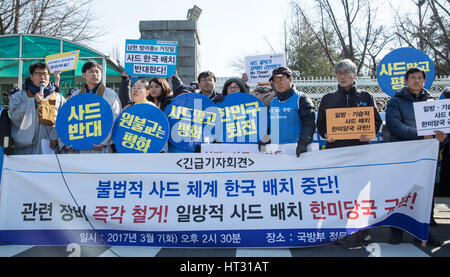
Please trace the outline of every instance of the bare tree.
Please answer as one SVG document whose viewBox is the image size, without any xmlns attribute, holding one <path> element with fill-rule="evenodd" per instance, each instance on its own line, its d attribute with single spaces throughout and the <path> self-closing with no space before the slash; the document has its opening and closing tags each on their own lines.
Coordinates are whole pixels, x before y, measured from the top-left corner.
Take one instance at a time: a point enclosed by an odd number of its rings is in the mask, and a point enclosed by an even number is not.
<svg viewBox="0 0 450 277">
<path fill-rule="evenodd" d="M 291 15 L 289 16 L 290 22 L 285 24 L 289 26 L 285 32 L 285 38 L 288 42 L 285 47 L 287 55 L 287 62 L 290 67 L 301 76 L 305 77 L 324 76 L 333 76 L 334 59 L 335 61 L 338 55 L 334 52 L 333 38 L 333 33 L 323 25 L 316 29 L 312 27 L 311 22 L 307 18 L 303 11 L 306 8 L 300 9 L 297 3 L 291 3 L 296 8 L 292 9 Z"/>
<path fill-rule="evenodd" d="M 384 28 L 375 24 L 377 11 L 371 4 L 374 0 L 342 0 L 338 1 L 322 0 L 314 0 L 315 7 L 311 10 L 306 8 L 306 3 L 299 0 L 296 2 L 291 2 L 292 6 L 302 18 L 305 26 L 309 28 L 312 34 L 324 51 L 331 65 L 334 65 L 336 58 L 334 53 L 338 53 L 338 59 L 347 58 L 353 60 L 358 66 L 358 73 L 364 66 L 368 68 L 372 60 L 375 60 L 380 52 L 375 48 L 381 45 L 385 45 L 387 37 Z"/>
<path fill-rule="evenodd" d="M 73 0 L 0 0 L 0 35 L 24 33 L 33 34 L 40 34 L 78 41 L 84 41 L 89 40 L 101 36 L 106 32 L 94 25 L 95 19 L 91 10 L 91 0 L 71 1 Z"/>
<path fill-rule="evenodd" d="M 438 75 L 446 75 L 450 74 L 450 59 L 449 55 L 450 49 L 450 40 L 449 36 L 450 30 L 450 23 L 449 19 L 450 11 L 450 1 L 446 0 L 410 0 L 416 5 L 417 9 L 415 14 L 409 14 L 402 11 L 396 11 L 396 29 L 395 34 L 398 40 L 399 45 L 412 47 L 420 49 L 434 59 L 435 66 Z"/>
</svg>

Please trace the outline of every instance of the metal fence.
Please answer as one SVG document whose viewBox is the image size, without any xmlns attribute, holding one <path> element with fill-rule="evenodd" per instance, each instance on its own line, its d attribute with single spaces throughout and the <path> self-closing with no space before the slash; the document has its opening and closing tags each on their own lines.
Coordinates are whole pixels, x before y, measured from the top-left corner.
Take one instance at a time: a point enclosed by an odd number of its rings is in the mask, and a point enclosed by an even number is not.
<svg viewBox="0 0 450 277">
<path fill-rule="evenodd" d="M 294 80 L 294 85 L 298 90 L 308 94 L 311 98 L 317 110 L 320 103 L 321 99 L 325 94 L 336 90 L 337 86 L 337 80 L 333 77 L 326 77 L 324 78 L 306 78 Z M 382 110 L 384 112 L 387 102 L 390 98 L 387 94 L 383 92 L 378 84 L 377 79 L 373 79 L 369 77 L 358 77 L 355 81 L 358 87 L 358 88 L 366 90 L 373 94 L 376 101 L 382 105 Z M 436 77 L 431 88 L 429 90 L 433 97 L 438 98 L 446 87 L 450 86 L 450 76 L 442 76 L 440 77 Z M 217 81 L 216 87 L 218 91 L 222 91 L 223 84 L 230 78 L 220 77 Z M 251 90 L 258 86 L 255 84 L 249 84 Z"/>
</svg>

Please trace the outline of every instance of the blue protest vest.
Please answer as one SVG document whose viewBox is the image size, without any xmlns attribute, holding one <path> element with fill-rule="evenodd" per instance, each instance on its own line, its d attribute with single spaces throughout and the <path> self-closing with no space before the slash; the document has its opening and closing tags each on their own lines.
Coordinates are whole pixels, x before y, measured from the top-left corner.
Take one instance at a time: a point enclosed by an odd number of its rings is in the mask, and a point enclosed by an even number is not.
<svg viewBox="0 0 450 277">
<path fill-rule="evenodd" d="M 294 90 L 294 94 L 285 101 L 281 101 L 276 97 L 273 99 L 270 105 L 270 111 L 271 137 L 272 143 L 276 143 L 280 144 L 287 143 L 297 143 L 299 139 L 301 132 L 301 120 L 298 113 L 299 107 L 299 100 L 301 93 Z M 278 129 L 278 135 L 276 130 Z"/>
</svg>

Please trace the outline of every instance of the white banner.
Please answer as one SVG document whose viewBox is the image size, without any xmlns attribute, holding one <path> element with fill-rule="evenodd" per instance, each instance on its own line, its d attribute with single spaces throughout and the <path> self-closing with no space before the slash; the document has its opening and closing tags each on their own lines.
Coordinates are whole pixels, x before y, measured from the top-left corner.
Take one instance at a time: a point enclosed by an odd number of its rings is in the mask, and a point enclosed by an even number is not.
<svg viewBox="0 0 450 277">
<path fill-rule="evenodd" d="M 360 229 L 382 225 L 398 226 L 422 240 L 427 240 L 438 151 L 438 140 L 415 141 L 358 146 L 303 153 L 299 158 L 287 155 L 235 154 L 98 154 L 58 155 L 63 174 L 62 175 L 55 155 L 26 155 L 5 157 L 0 204 L 0 244 L 65 245 L 72 243 L 95 245 L 116 245 L 176 247 L 302 247 L 334 242 Z"/>
<path fill-rule="evenodd" d="M 418 136 L 435 135 L 434 130 L 439 130 L 445 133 L 450 133 L 450 99 L 445 100 L 414 102 L 414 109 L 416 121 L 416 125 Z"/>
</svg>

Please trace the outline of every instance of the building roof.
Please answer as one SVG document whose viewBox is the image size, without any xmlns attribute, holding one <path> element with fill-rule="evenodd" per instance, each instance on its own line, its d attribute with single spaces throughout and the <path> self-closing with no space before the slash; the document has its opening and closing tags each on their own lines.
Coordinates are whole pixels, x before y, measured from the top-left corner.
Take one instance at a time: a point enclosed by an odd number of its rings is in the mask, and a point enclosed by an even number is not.
<svg viewBox="0 0 450 277">
<path fill-rule="evenodd" d="M 76 42 L 59 38 L 51 37 L 42 35 L 26 34 L 17 34 L 13 35 L 6 35 L 0 36 L 0 80 L 6 78 L 20 78 L 17 81 L 19 88 L 23 82 L 29 75 L 28 68 L 30 64 L 39 61 L 44 61 L 46 56 L 54 54 L 62 53 L 71 51 L 80 50 L 80 53 L 77 68 L 73 71 L 63 72 L 61 76 L 70 76 L 76 78 L 82 75 L 81 69 L 85 62 L 89 60 L 95 60 L 101 64 L 105 64 L 106 68 L 104 75 L 104 83 L 108 76 L 120 76 L 123 69 L 115 60 L 95 50 Z"/>
</svg>

